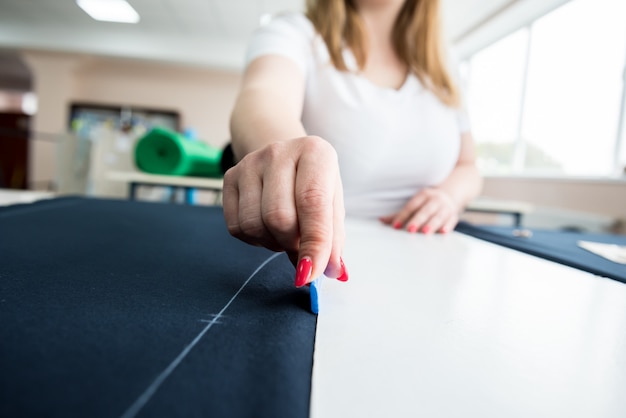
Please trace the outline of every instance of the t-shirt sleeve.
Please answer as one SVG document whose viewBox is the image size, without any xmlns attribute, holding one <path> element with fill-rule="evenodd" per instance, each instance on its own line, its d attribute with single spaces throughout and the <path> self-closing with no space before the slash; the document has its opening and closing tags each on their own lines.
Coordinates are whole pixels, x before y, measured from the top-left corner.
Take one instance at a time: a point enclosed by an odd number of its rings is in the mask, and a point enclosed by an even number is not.
<svg viewBox="0 0 626 418">
<path fill-rule="evenodd" d="M 255 58 L 266 55 L 280 55 L 288 58 L 294 61 L 306 75 L 308 66 L 310 61 L 312 48 L 311 43 L 314 32 L 312 25 L 308 19 L 302 14 L 287 14 L 273 17 L 271 21 L 258 29 L 254 32 L 248 46 L 245 61 L 246 66 L 250 64 Z"/>
</svg>

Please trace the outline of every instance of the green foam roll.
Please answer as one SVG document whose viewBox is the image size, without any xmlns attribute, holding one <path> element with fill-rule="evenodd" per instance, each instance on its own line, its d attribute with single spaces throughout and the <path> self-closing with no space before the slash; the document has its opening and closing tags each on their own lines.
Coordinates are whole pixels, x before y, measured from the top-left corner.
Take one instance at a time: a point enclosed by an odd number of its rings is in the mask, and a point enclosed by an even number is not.
<svg viewBox="0 0 626 418">
<path fill-rule="evenodd" d="M 160 127 L 156 127 L 140 138 L 135 148 L 135 161 L 138 168 L 143 171 L 154 174 L 186 176 L 211 177 L 222 177 L 220 161 L 222 156 L 222 150 L 208 145 L 200 141 L 193 141 L 175 132 Z"/>
</svg>

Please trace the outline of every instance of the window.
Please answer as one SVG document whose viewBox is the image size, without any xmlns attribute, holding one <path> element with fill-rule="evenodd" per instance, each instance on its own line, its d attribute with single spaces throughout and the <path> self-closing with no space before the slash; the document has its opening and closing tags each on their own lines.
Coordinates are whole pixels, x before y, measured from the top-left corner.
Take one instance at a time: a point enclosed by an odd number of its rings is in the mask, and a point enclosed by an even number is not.
<svg viewBox="0 0 626 418">
<path fill-rule="evenodd" d="M 626 0 L 573 0 L 516 32 L 473 55 L 468 62 L 467 101 L 478 149 L 480 168 L 487 174 L 519 173 L 524 174 L 582 176 L 608 176 L 618 171 L 626 156 L 623 134 L 619 132 L 620 117 L 623 113 L 624 71 L 626 52 Z"/>
<path fill-rule="evenodd" d="M 619 153 L 617 157 L 617 163 L 616 172 L 626 176 L 626 85 L 622 98 L 622 103 L 621 128 L 619 133 L 621 140 L 617 145 Z M 626 80 L 626 73 L 625 75 L 625 82 Z"/>
<path fill-rule="evenodd" d="M 512 34 L 473 56 L 469 66 L 467 92 L 468 96 L 467 103 L 472 124 L 473 135 L 477 138 L 477 143 L 480 167 L 484 171 L 494 173 L 509 173 L 514 165 L 515 151 L 519 137 L 525 65 L 529 30 L 523 29 Z"/>
</svg>

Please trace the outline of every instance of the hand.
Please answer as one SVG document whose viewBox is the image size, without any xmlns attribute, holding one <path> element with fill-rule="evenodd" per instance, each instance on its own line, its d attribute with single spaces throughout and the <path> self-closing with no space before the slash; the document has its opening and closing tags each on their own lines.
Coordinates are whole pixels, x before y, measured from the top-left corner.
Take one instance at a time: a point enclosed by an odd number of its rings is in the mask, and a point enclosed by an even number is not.
<svg viewBox="0 0 626 418">
<path fill-rule="evenodd" d="M 318 137 L 310 136 L 291 140 L 276 142 L 248 154 L 224 175 L 223 201 L 226 224 L 230 233 L 245 242 L 275 251 L 285 251 L 296 266 L 296 286 L 300 287 L 324 273 L 329 277 L 335 277 L 343 281 L 348 279 L 341 257 L 344 243 L 344 209 L 342 188 L 336 152 L 329 143 Z"/>
<path fill-rule="evenodd" d="M 436 232 L 445 233 L 452 231 L 458 222 L 460 210 L 461 209 L 445 191 L 437 188 L 424 188 L 410 199 L 407 203 L 398 213 L 380 218 L 383 223 L 390 225 L 397 229 L 405 228 L 410 232 L 420 232 L 427 234 Z"/>
</svg>

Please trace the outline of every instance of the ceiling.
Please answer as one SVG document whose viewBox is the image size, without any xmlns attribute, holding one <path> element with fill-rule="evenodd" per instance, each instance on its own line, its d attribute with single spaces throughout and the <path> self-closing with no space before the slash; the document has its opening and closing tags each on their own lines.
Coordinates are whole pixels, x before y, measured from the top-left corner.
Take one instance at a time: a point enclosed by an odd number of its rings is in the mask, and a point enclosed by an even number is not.
<svg viewBox="0 0 626 418">
<path fill-rule="evenodd" d="M 12 49 L 37 49 L 76 52 L 99 55 L 125 57 L 183 63 L 230 70 L 240 70 L 247 40 L 258 25 L 262 14 L 286 11 L 301 11 L 304 7 L 304 0 L 128 0 L 141 16 L 141 21 L 135 25 L 94 21 L 76 5 L 74 0 L 0 0 L 0 47 Z M 512 0 L 442 0 L 446 31 L 450 40 L 457 39 Z"/>
</svg>

